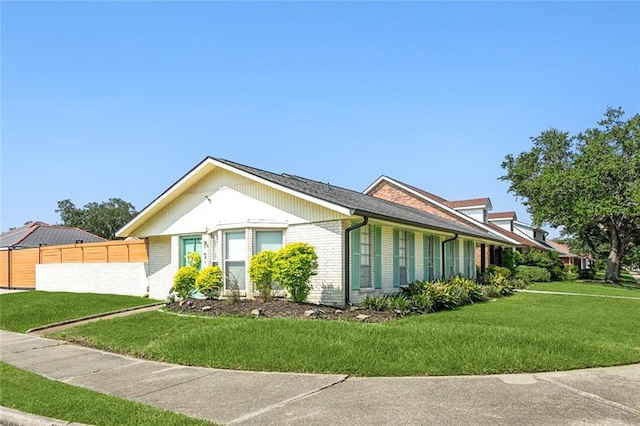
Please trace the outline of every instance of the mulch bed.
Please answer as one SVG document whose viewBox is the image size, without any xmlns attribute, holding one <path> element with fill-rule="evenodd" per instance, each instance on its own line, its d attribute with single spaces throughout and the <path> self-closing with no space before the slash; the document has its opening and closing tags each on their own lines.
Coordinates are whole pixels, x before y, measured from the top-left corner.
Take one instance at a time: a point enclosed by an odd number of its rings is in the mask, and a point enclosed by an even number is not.
<svg viewBox="0 0 640 426">
<path fill-rule="evenodd" d="M 213 300 L 187 299 L 184 303 L 176 302 L 167 305 L 166 309 L 178 313 L 208 316 L 247 316 L 263 318 L 292 318 L 310 320 L 337 320 L 367 322 L 383 322 L 396 319 L 397 315 L 392 312 L 384 312 L 360 309 L 355 307 L 343 309 L 332 306 L 328 306 L 305 303 L 294 303 L 284 299 L 274 298 L 266 302 L 259 299 L 243 299 L 235 301 L 229 299 L 223 300 Z M 368 317 L 358 319 L 358 315 L 365 315 Z M 314 311 L 313 315 L 308 313 L 308 311 Z"/>
</svg>

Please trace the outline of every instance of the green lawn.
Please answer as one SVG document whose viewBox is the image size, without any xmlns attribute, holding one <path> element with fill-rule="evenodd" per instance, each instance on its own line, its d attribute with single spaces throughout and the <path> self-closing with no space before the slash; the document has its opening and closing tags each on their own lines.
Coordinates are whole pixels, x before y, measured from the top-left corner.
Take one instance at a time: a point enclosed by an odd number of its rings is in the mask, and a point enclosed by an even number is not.
<svg viewBox="0 0 640 426">
<path fill-rule="evenodd" d="M 161 312 L 151 312 L 78 326 L 55 335 L 59 338 L 75 339 L 95 347 L 178 364 L 252 370 L 340 373 L 366 376 L 448 375 L 546 371 L 625 364 L 640 362 L 640 300 L 519 293 L 513 296 L 450 311 L 408 318 L 387 323 L 373 324 L 335 321 L 235 318 L 183 317 Z"/>
<path fill-rule="evenodd" d="M 157 301 L 139 297 L 99 294 L 29 291 L 28 292 L 10 293 L 0 295 L 0 329 L 18 332 L 24 332 L 32 328 L 66 320 L 138 306 L 149 304 Z"/>
<path fill-rule="evenodd" d="M 0 405 L 24 412 L 71 422 L 77 422 L 95 425 L 211 425 L 212 423 L 178 414 L 139 403 L 122 399 L 48 379 L 4 363 L 0 362 Z"/>
<path fill-rule="evenodd" d="M 528 287 L 529 290 L 567 292 L 571 293 L 592 294 L 616 296 L 636 297 L 640 299 L 640 286 L 633 287 L 629 286 L 625 287 L 601 282 L 590 281 L 580 282 L 563 281 L 561 282 L 539 283 L 534 283 Z"/>
<path fill-rule="evenodd" d="M 629 272 L 623 269 L 621 271 L 619 283 L 620 286 L 625 287 L 638 288 L 638 284 L 636 280 L 629 274 Z M 604 281 L 605 271 L 597 271 L 595 276 L 595 280 Z"/>
</svg>

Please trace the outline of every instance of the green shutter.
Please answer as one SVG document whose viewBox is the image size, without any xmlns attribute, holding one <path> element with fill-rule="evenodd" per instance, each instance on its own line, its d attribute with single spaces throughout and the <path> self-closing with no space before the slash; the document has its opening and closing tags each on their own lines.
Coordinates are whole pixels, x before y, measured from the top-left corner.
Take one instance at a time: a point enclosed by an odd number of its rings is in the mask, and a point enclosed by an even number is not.
<svg viewBox="0 0 640 426">
<path fill-rule="evenodd" d="M 423 234 L 423 281 L 427 281 L 429 277 L 428 273 L 429 267 L 429 236 L 425 234 Z"/>
<path fill-rule="evenodd" d="M 360 290 L 360 259 L 361 247 L 360 228 L 357 228 L 351 231 L 351 288 L 354 290 Z"/>
<path fill-rule="evenodd" d="M 470 266 L 470 249 L 469 242 L 471 241 L 464 240 L 463 243 L 463 270 L 465 278 L 470 278 L 470 272 L 468 273 Z"/>
<path fill-rule="evenodd" d="M 437 279 L 441 278 L 443 273 L 441 269 L 442 269 L 441 261 L 442 249 L 440 240 L 440 236 L 434 236 L 434 247 L 435 251 L 434 256 L 434 262 L 435 278 Z"/>
<path fill-rule="evenodd" d="M 444 268 L 443 275 L 445 279 L 449 278 L 450 274 L 451 262 L 450 250 L 451 246 L 451 242 L 448 242 L 444 244 L 443 256 L 444 254 Z"/>
<path fill-rule="evenodd" d="M 374 229 L 374 287 L 379 290 L 382 286 L 382 234 L 380 226 L 375 226 Z"/>
<path fill-rule="evenodd" d="M 408 277 L 408 281 L 411 283 L 415 281 L 415 233 L 411 232 L 408 235 L 408 252 L 409 250 L 408 259 L 409 264 L 408 266 L 409 270 Z"/>
<path fill-rule="evenodd" d="M 453 271 L 454 275 L 460 272 L 460 261 L 459 263 L 460 257 L 460 247 L 459 240 L 455 240 L 451 242 L 454 244 L 454 266 Z"/>
<path fill-rule="evenodd" d="M 393 231 L 393 287 L 399 287 L 400 284 L 399 281 L 399 231 L 395 229 Z"/>
</svg>

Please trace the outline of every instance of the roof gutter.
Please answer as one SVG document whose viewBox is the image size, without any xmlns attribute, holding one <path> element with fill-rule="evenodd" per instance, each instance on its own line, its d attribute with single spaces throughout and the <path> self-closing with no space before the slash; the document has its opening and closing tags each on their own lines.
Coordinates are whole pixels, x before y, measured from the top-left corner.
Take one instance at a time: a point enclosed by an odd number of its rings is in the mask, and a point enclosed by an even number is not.
<svg viewBox="0 0 640 426">
<path fill-rule="evenodd" d="M 444 240 L 441 244 L 441 255 L 442 269 L 442 273 L 443 279 L 446 275 L 445 266 L 445 245 L 447 242 L 451 242 L 458 239 L 459 234 L 455 232 L 454 237 Z"/>
<path fill-rule="evenodd" d="M 363 226 L 367 225 L 368 221 L 368 216 L 363 216 L 363 222 L 355 224 L 349 227 L 345 231 L 344 261 L 344 273 L 345 295 L 345 307 L 350 305 L 350 242 L 350 233 L 354 230 Z"/>
</svg>

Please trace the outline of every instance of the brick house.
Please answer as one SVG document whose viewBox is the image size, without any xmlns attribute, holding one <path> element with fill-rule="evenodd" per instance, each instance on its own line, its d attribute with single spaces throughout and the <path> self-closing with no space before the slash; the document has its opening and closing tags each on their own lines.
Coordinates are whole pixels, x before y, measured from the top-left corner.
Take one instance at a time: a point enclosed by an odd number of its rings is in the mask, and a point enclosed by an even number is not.
<svg viewBox="0 0 640 426">
<path fill-rule="evenodd" d="M 149 254 L 148 276 L 150 298 L 163 298 L 169 293 L 176 270 L 185 264 L 185 254 L 194 251 L 201 253 L 203 266 L 217 264 L 224 270 L 225 291 L 229 290 L 230 279 L 236 281 L 243 296 L 252 297 L 255 293 L 247 272 L 251 256 L 263 250 L 275 250 L 290 242 L 307 242 L 315 247 L 319 263 L 318 274 L 310 281 L 313 287 L 308 300 L 317 303 L 343 305 L 361 300 L 365 296 L 397 291 L 399 286 L 412 281 L 460 274 L 473 278 L 476 274 L 474 255 L 476 247 L 487 244 L 509 246 L 509 241 L 480 227 L 453 220 L 445 214 L 421 210 L 347 189 L 293 175 L 273 173 L 222 159 L 207 157 L 153 201 L 117 233 L 118 237 L 148 238 Z"/>
<path fill-rule="evenodd" d="M 524 254 L 532 249 L 547 251 L 555 251 L 554 247 L 545 241 L 547 232 L 537 227 L 519 221 L 514 211 L 491 213 L 492 207 L 490 199 L 485 197 L 465 200 L 450 201 L 444 198 L 416 187 L 386 176 L 381 176 L 364 191 L 365 194 L 416 208 L 490 233 L 501 238 L 509 244 L 479 244 L 475 253 L 475 260 L 480 269 L 481 274 L 489 264 L 502 265 L 502 255 L 506 248 L 515 249 Z"/>
</svg>

